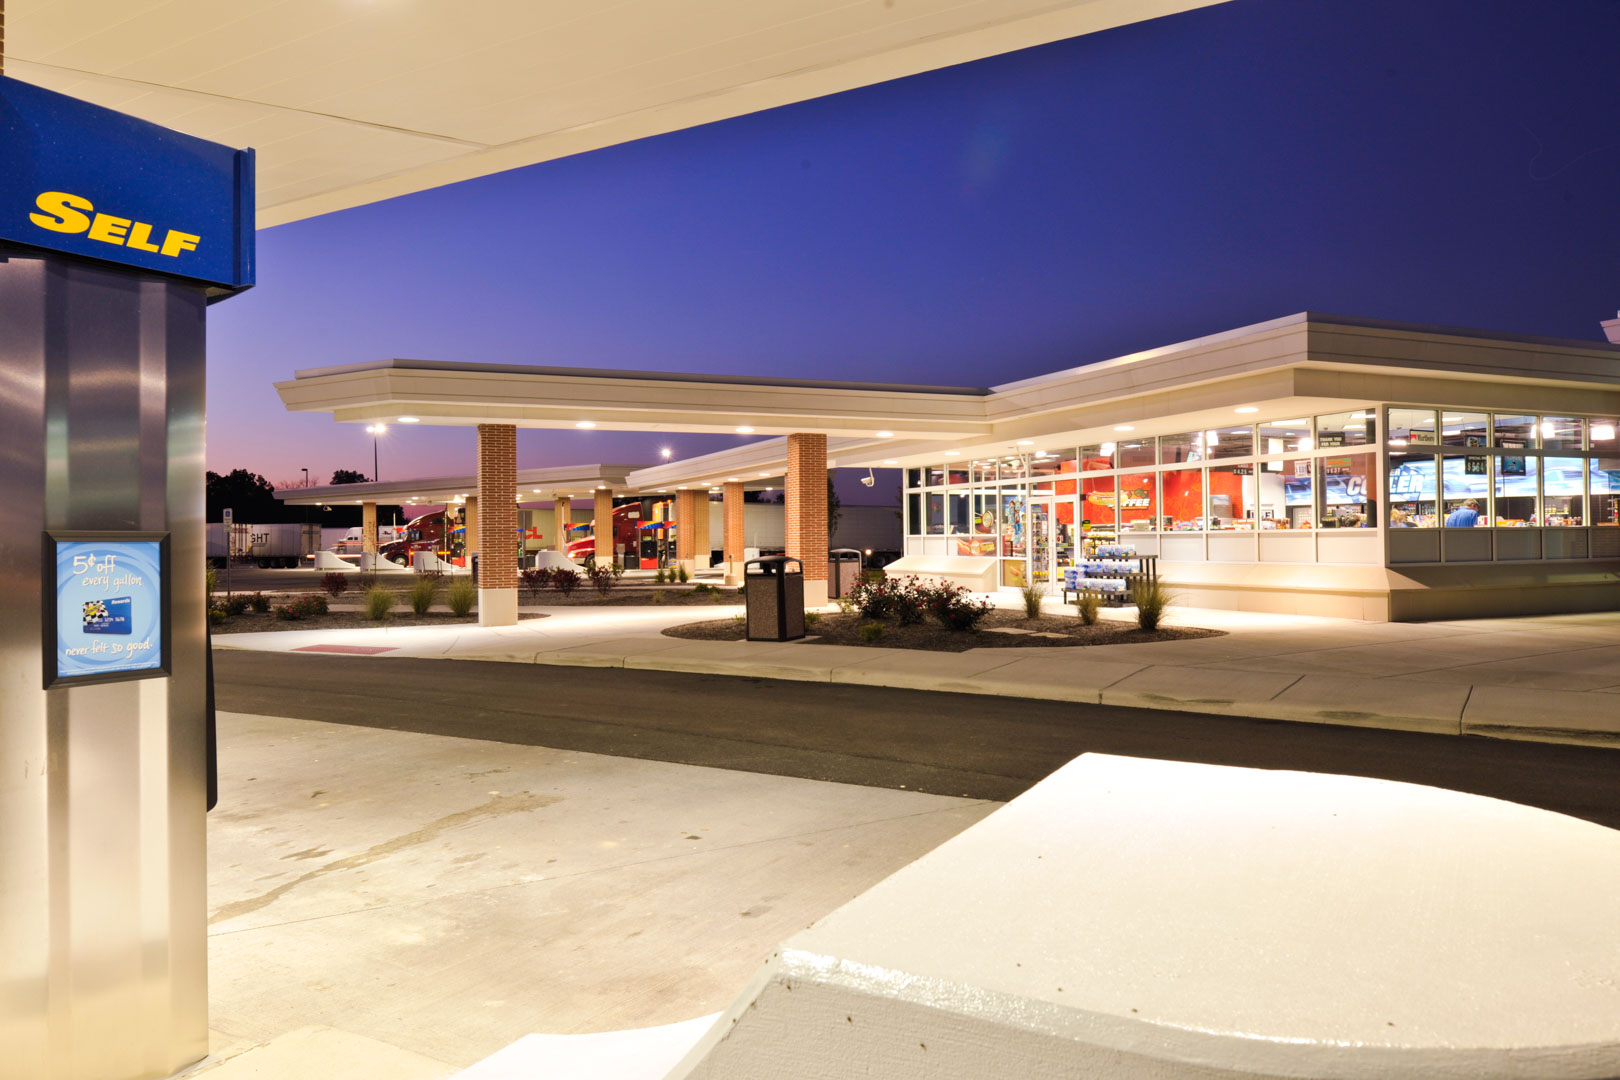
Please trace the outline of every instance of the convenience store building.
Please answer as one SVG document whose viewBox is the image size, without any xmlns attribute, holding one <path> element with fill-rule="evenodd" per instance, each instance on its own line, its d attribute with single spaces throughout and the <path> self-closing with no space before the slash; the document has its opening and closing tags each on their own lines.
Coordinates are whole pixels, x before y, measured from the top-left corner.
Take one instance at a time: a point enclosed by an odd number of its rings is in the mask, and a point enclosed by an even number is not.
<svg viewBox="0 0 1620 1080">
<path fill-rule="evenodd" d="M 748 484 L 784 484 L 789 552 L 805 560 L 808 603 L 825 595 L 825 469 L 834 466 L 902 469 L 905 556 L 891 572 L 937 575 L 985 589 L 1054 583 L 1101 544 L 1157 557 L 1159 574 L 1188 605 L 1380 620 L 1409 620 L 1618 608 L 1620 599 L 1620 346 L 1302 314 L 988 389 L 527 368 L 385 362 L 306 372 L 279 387 L 289 408 L 331 411 L 340 419 L 477 424 L 481 433 L 480 478 L 513 451 L 484 455 L 482 434 L 490 426 L 589 427 L 781 434 L 726 451 L 627 472 L 625 492 L 688 489 L 740 497 Z"/>
</svg>

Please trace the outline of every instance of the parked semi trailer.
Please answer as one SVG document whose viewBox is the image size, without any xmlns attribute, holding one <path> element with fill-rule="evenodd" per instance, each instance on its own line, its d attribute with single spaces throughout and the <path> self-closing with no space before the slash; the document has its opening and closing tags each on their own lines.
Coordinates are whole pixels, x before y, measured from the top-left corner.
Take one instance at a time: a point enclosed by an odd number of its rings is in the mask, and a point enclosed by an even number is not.
<svg viewBox="0 0 1620 1080">
<path fill-rule="evenodd" d="M 314 523 L 282 523 L 261 525 L 233 524 L 227 537 L 226 526 L 220 523 L 212 523 L 207 526 L 207 557 L 210 565 L 222 568 L 227 560 L 255 562 L 262 568 L 280 567 L 289 568 L 301 565 L 321 547 L 321 527 Z"/>
</svg>

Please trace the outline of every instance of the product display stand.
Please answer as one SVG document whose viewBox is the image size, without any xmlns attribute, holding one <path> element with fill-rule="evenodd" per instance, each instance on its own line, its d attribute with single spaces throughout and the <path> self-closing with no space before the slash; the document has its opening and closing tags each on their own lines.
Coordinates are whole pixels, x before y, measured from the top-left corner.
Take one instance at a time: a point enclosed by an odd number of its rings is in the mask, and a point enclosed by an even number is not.
<svg viewBox="0 0 1620 1080">
<path fill-rule="evenodd" d="M 1133 545 L 1120 545 L 1110 537 L 1106 539 L 1088 536 L 1084 542 L 1084 557 L 1073 566 L 1064 570 L 1063 602 L 1068 603 L 1081 592 L 1099 593 L 1104 602 L 1112 606 L 1122 605 L 1128 601 L 1137 581 L 1156 581 L 1156 555 L 1138 555 Z"/>
</svg>

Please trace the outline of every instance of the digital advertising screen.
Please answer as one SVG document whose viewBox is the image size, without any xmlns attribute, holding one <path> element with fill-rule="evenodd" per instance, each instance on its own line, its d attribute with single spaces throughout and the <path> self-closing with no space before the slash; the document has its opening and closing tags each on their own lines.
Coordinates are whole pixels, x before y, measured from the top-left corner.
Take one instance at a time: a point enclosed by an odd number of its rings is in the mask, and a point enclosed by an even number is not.
<svg viewBox="0 0 1620 1080">
<path fill-rule="evenodd" d="M 165 676 L 169 670 L 168 534 L 47 533 L 45 686 Z"/>
</svg>

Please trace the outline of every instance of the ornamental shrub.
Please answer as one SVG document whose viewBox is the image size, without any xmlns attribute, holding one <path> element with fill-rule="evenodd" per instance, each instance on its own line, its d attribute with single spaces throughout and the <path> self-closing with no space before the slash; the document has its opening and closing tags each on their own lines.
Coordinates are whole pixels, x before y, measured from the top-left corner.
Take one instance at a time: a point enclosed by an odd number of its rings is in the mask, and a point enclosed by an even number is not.
<svg viewBox="0 0 1620 1080">
<path fill-rule="evenodd" d="M 413 613 L 418 616 L 423 616 L 427 615 L 436 599 L 439 587 L 439 581 L 436 577 L 418 577 L 409 591 L 409 604 Z"/>
<path fill-rule="evenodd" d="M 604 566 L 593 566 L 590 570 L 588 575 L 591 586 L 604 598 L 609 594 L 616 582 L 616 578 L 611 569 Z"/>
<path fill-rule="evenodd" d="M 1083 590 L 1076 593 L 1075 603 L 1077 614 L 1082 625 L 1091 626 L 1097 623 L 1099 616 L 1101 600 L 1100 594 L 1093 590 Z"/>
<path fill-rule="evenodd" d="M 551 580 L 552 588 L 567 598 L 578 588 L 582 581 L 580 573 L 570 568 L 558 568 L 553 572 Z"/>
<path fill-rule="evenodd" d="M 458 617 L 466 617 L 475 606 L 478 596 L 478 586 L 469 578 L 458 578 L 452 582 L 447 593 L 446 601 L 452 612 Z"/>
<path fill-rule="evenodd" d="M 860 626 L 858 632 L 862 641 L 868 643 L 874 643 L 878 641 L 884 636 L 885 628 L 881 623 L 867 623 Z"/>
<path fill-rule="evenodd" d="M 269 612 L 271 605 L 270 599 L 266 597 L 260 592 L 256 592 L 247 598 L 248 604 L 255 613 L 263 614 Z"/>
<path fill-rule="evenodd" d="M 1132 592 L 1133 599 L 1137 608 L 1137 619 L 1139 628 L 1145 631 L 1154 631 L 1158 629 L 1160 621 L 1165 611 L 1174 601 L 1173 593 L 1161 582 L 1156 579 L 1150 581 L 1140 580 L 1135 583 Z"/>
<path fill-rule="evenodd" d="M 964 587 L 951 583 L 943 582 L 931 589 L 928 599 L 928 609 L 941 624 L 951 631 L 973 631 L 992 609 L 992 605 L 987 600 L 975 600 Z"/>
<path fill-rule="evenodd" d="M 349 586 L 347 575 L 341 572 L 329 572 L 324 574 L 321 580 L 321 587 L 331 598 L 336 599 L 342 596 L 347 590 Z"/>
<path fill-rule="evenodd" d="M 538 602 L 539 593 L 550 585 L 553 573 L 552 568 L 532 568 L 522 570 L 520 574 L 522 587 L 528 595 L 531 603 Z"/>
<path fill-rule="evenodd" d="M 241 596 L 233 596 L 224 600 L 219 606 L 226 616 L 234 616 L 242 614 L 249 608 L 248 598 Z"/>
<path fill-rule="evenodd" d="M 371 585 L 364 594 L 364 607 L 367 618 L 376 623 L 386 619 L 397 602 L 398 596 L 392 589 L 382 585 Z"/>
<path fill-rule="evenodd" d="M 1021 590 L 1021 595 L 1027 619 L 1039 619 L 1044 592 L 1041 586 L 1034 584 L 1027 584 Z"/>
<path fill-rule="evenodd" d="M 328 613 L 328 602 L 324 596 L 315 595 L 297 597 L 286 604 L 273 608 L 275 616 L 279 620 L 296 621 Z"/>
<path fill-rule="evenodd" d="M 690 580 L 690 576 L 683 563 L 676 568 L 677 578 L 680 583 L 686 583 Z"/>
</svg>

